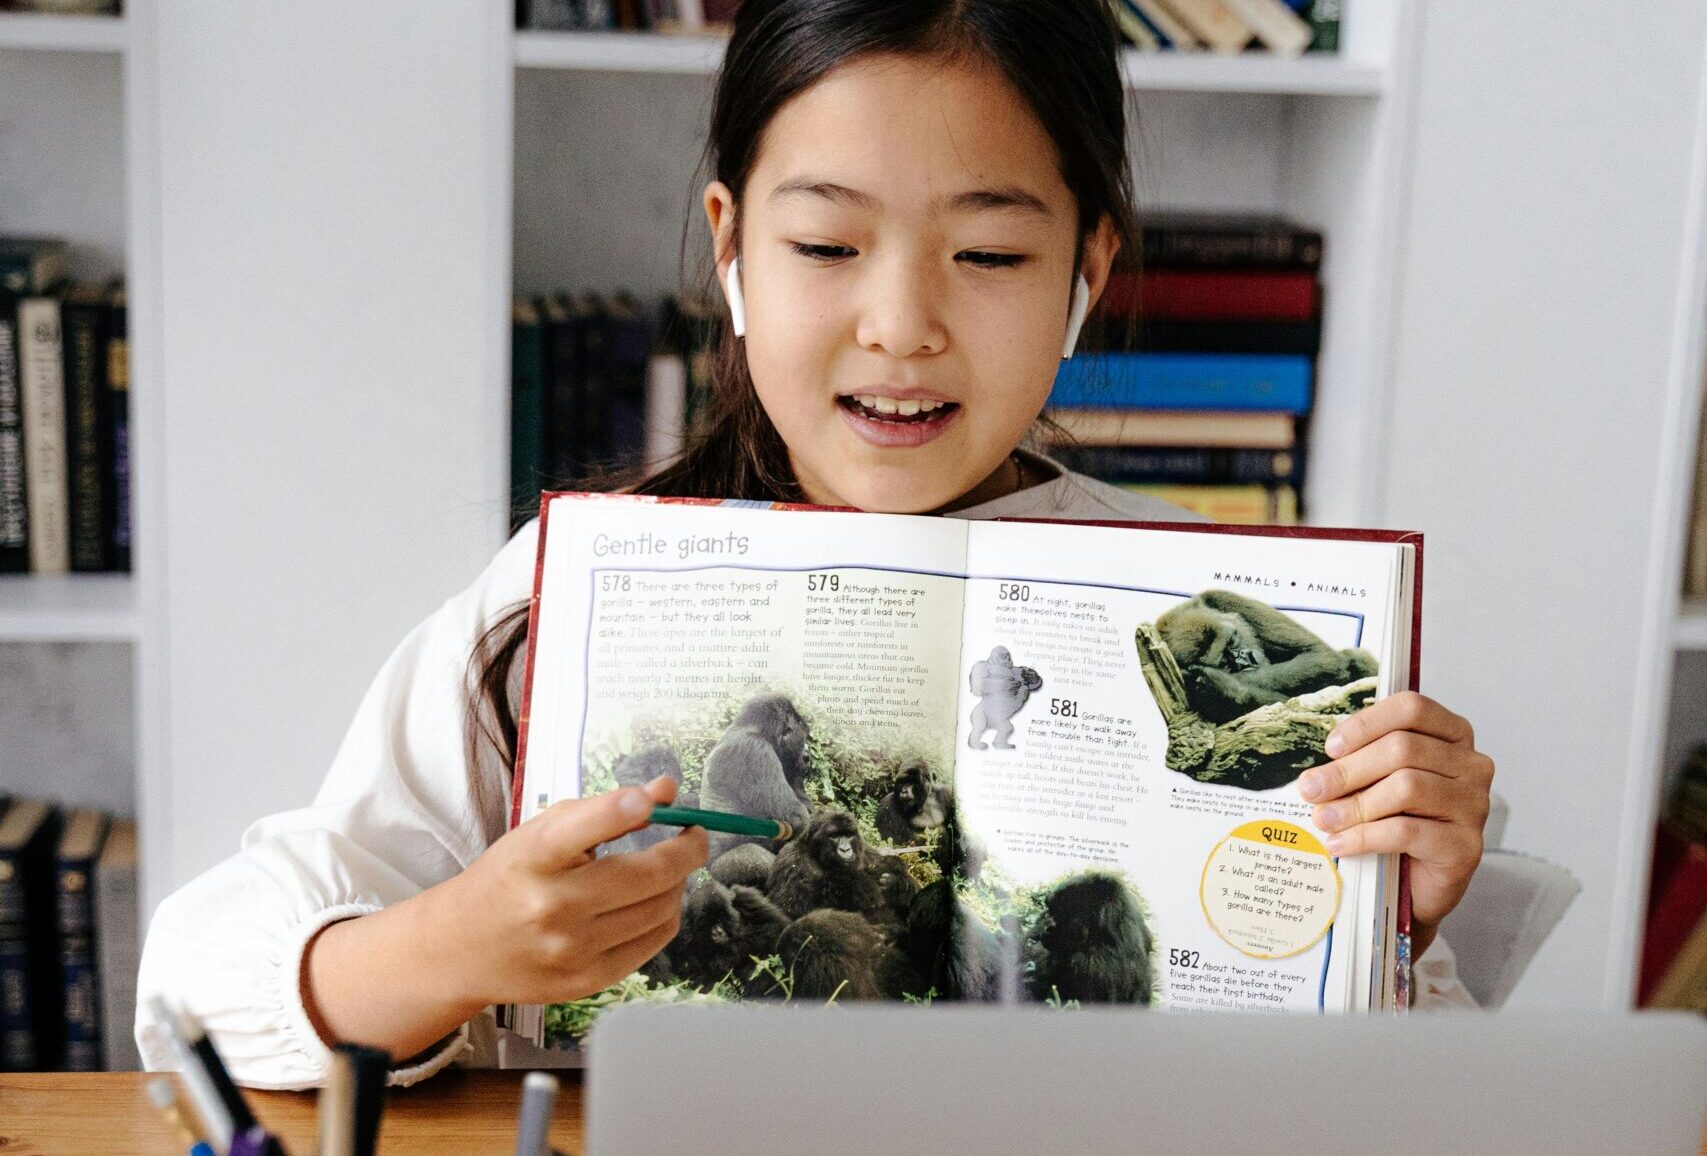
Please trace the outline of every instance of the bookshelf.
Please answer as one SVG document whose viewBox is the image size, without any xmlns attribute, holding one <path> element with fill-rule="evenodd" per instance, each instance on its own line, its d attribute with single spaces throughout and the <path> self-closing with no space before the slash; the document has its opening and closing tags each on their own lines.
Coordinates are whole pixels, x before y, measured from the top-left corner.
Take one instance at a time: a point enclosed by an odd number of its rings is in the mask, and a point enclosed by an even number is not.
<svg viewBox="0 0 1707 1156">
<path fill-rule="evenodd" d="M 509 299 L 514 290 L 627 287 L 647 297 L 673 288 L 718 43 L 716 39 L 515 32 L 512 4 L 315 0 L 275 6 L 129 0 L 124 20 L 0 18 L 0 227 L 80 237 L 80 276 L 126 269 L 130 283 L 138 550 L 130 582 L 0 587 L 0 644 L 128 645 L 135 659 L 133 796 L 142 822 L 144 910 L 229 852 L 253 817 L 308 802 L 372 676 L 412 627 L 477 574 L 503 540 L 506 517 Z M 1684 407 L 1652 402 L 1698 371 L 1701 319 L 1676 299 L 1678 284 L 1707 284 L 1697 223 L 1707 190 L 1687 161 L 1707 119 L 1698 102 L 1707 19 L 1691 5 L 1641 7 L 1612 25 L 1559 22 L 1543 0 L 1428 8 L 1419 0 L 1362 0 L 1347 7 L 1343 55 L 1332 60 L 1127 57 L 1140 207 L 1279 211 L 1326 232 L 1328 299 L 1308 501 L 1317 523 L 1415 525 L 1430 533 L 1426 690 L 1473 717 L 1514 805 L 1513 844 L 1571 866 L 1588 888 L 1532 973 L 1539 1002 L 1616 1004 L 1633 935 L 1676 655 L 1703 652 L 1701 609 L 1677 610 L 1675 521 L 1651 508 L 1683 462 Z M 1586 460 L 1595 501 L 1530 503 L 1538 482 Z M 1616 694 L 1585 708 L 1582 646 L 1603 655 Z M 1487 672 L 1482 648 L 1529 656 L 1537 675 L 1520 687 Z M 1554 115 L 1595 74 L 1596 99 L 1642 116 Z M 1582 573 L 1585 534 L 1621 595 L 1614 600 Z M 1536 588 L 1546 593 L 1491 613 L 1487 591 Z M 1608 56 L 1664 61 L 1608 75 Z"/>
</svg>

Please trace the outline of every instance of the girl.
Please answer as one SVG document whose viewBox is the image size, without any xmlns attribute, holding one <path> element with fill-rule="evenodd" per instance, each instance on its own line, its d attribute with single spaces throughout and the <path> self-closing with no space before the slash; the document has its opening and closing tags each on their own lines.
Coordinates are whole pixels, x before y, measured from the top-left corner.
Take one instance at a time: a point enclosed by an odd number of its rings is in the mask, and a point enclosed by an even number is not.
<svg viewBox="0 0 1707 1156">
<path fill-rule="evenodd" d="M 1021 445 L 1041 412 L 1062 354 L 1135 232 L 1116 36 L 1100 0 L 746 0 L 730 41 L 712 112 L 704 206 L 721 287 L 744 318 L 744 341 L 726 327 L 712 412 L 678 462 L 633 487 L 654 494 L 802 500 L 893 512 L 1162 520 L 1192 515 L 1069 473 Z M 312 807 L 257 822 L 237 855 L 172 895 L 157 911 L 144 952 L 139 988 L 187 1001 L 207 1024 L 238 1079 L 255 1087 L 300 1088 L 323 1080 L 333 1040 L 363 1040 L 402 1057 L 392 1082 L 413 1083 L 470 1051 L 489 1060 L 493 1003 L 564 1001 L 596 992 L 635 970 L 675 934 L 685 878 L 706 860 L 705 833 L 691 829 L 646 850 L 594 859 L 596 846 L 642 826 L 652 804 L 673 797 L 669 780 L 558 805 L 511 833 L 504 832 L 520 664 L 538 530 L 529 524 L 479 578 L 407 637 L 374 682 Z M 1337 853 L 1409 852 L 1418 954 L 1462 895 L 1480 856 L 1492 769 L 1464 719 L 1419 694 L 1398 694 L 1346 720 L 1329 740 L 1330 763 L 1299 780 Z M 138 1041 L 151 1067 L 170 1055 L 159 1030 L 142 1021 Z"/>
</svg>

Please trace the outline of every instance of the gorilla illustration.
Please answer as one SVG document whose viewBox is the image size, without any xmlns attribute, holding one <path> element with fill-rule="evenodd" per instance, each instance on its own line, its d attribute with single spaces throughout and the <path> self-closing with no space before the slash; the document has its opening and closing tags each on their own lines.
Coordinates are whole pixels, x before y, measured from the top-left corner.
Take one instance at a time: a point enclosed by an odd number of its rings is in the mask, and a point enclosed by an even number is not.
<svg viewBox="0 0 1707 1156">
<path fill-rule="evenodd" d="M 765 695 L 748 702 L 728 730 L 705 758 L 699 803 L 703 808 L 783 821 L 799 831 L 808 819 L 808 801 L 804 790 L 805 754 L 809 730 L 792 702 L 784 695 Z M 741 843 L 765 844 L 757 837 L 710 833 L 709 851 L 712 860 Z"/>
<path fill-rule="evenodd" d="M 969 675 L 970 690 L 981 698 L 971 715 L 971 731 L 967 745 L 972 749 L 1014 749 L 1010 741 L 1014 729 L 1013 718 L 1024 706 L 1030 695 L 1043 687 L 1041 676 L 1031 667 L 1015 667 L 1006 647 L 998 646 L 992 649 L 989 659 L 974 663 Z M 992 730 L 997 732 L 993 744 L 983 742 L 984 733 Z"/>
<path fill-rule="evenodd" d="M 618 787 L 642 786 L 656 777 L 667 776 L 675 781 L 679 790 L 683 777 L 683 770 L 675 753 L 662 744 L 653 744 L 620 758 L 612 768 Z M 647 826 L 604 844 L 604 854 L 623 853 L 643 850 L 672 836 L 676 831 L 665 826 Z M 682 806 L 696 806 L 691 797 L 678 794 L 677 803 Z"/>
<path fill-rule="evenodd" d="M 790 920 L 759 891 L 745 886 L 727 887 L 713 880 L 699 884 L 683 901 L 680 930 L 653 963 L 642 970 L 656 980 L 667 973 L 669 978 L 685 980 L 703 989 L 734 973 L 744 979 L 754 957 L 766 957 L 774 952 L 779 936 Z"/>
<path fill-rule="evenodd" d="M 1114 1003 L 1149 1004 L 1151 997 L 1150 937 L 1135 895 L 1118 875 L 1090 869 L 1060 881 L 1050 890 L 1028 933 L 1032 972 L 1029 983 L 1033 996 L 1040 1000 L 1076 1000 L 1082 1003 Z"/>
<path fill-rule="evenodd" d="M 881 931 L 855 913 L 826 909 L 813 911 L 793 921 L 783 931 L 775 948 L 785 974 L 789 976 L 791 998 L 798 1001 L 898 999 L 905 993 L 917 993 L 920 985 L 904 954 L 892 945 Z M 767 994 L 785 994 L 778 987 Z"/>
<path fill-rule="evenodd" d="M 876 824 L 879 835 L 890 843 L 903 846 L 908 845 L 923 832 L 943 825 L 952 809 L 952 796 L 948 789 L 931 783 L 925 767 L 913 763 L 902 771 L 891 790 L 881 800 L 876 817 Z"/>
<path fill-rule="evenodd" d="M 1352 648 L 1341 650 L 1329 646 L 1299 623 L 1265 603 L 1225 590 L 1207 590 L 1162 614 L 1155 622 L 1156 631 L 1179 664 L 1192 710 L 1211 723 L 1226 723 L 1261 706 L 1332 686 L 1339 686 L 1377 673 L 1379 663 L 1365 650 Z"/>
<path fill-rule="evenodd" d="M 823 810 L 814 815 L 806 825 L 777 855 L 767 889 L 768 897 L 789 916 L 798 919 L 816 908 L 834 908 L 880 918 L 885 908 L 884 892 L 870 869 L 870 858 L 853 817 L 843 811 Z"/>
</svg>

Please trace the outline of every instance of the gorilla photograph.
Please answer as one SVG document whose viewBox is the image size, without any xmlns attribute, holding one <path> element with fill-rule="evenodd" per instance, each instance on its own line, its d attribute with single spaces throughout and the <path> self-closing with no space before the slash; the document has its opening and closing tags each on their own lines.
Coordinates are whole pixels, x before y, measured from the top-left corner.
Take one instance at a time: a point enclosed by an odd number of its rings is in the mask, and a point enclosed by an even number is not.
<svg viewBox="0 0 1707 1156">
<path fill-rule="evenodd" d="M 1168 727 L 1167 767 L 1200 781 L 1263 791 L 1290 784 L 1302 771 L 1325 762 L 1324 741 L 1340 720 L 1374 700 L 1379 670 L 1377 660 L 1365 649 L 1332 647 L 1289 615 L 1259 600 L 1224 590 L 1205 590 L 1136 628 L 1135 641 L 1144 678 Z"/>
</svg>

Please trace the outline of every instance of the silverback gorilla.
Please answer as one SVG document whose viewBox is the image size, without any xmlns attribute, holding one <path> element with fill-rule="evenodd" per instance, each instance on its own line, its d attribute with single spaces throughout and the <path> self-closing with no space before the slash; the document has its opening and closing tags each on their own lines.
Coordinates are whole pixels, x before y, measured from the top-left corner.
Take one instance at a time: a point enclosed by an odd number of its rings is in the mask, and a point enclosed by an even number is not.
<svg viewBox="0 0 1707 1156">
<path fill-rule="evenodd" d="M 967 745 L 974 750 L 989 749 L 983 738 L 987 731 L 995 730 L 994 749 L 1013 749 L 1011 739 L 1014 729 L 1013 717 L 1025 704 L 1030 695 L 1042 687 L 1042 678 L 1032 667 L 1015 667 L 1008 649 L 999 645 L 993 648 L 988 659 L 973 664 L 969 678 L 971 692 L 981 697 L 971 716 L 971 730 Z"/>
<path fill-rule="evenodd" d="M 804 788 L 808 728 L 792 702 L 784 695 L 765 695 L 749 701 L 705 760 L 699 801 L 703 808 L 787 822 L 798 832 L 808 819 L 808 803 Z M 712 832 L 709 845 L 712 860 L 730 848 L 743 843 L 764 843 L 756 838 Z"/>
<path fill-rule="evenodd" d="M 1207 590 L 1163 613 L 1155 622 L 1156 631 L 1179 664 L 1192 710 L 1211 723 L 1225 723 L 1261 706 L 1332 686 L 1339 686 L 1377 673 L 1379 663 L 1366 650 L 1333 648 L 1285 614 L 1260 601 L 1223 590 Z"/>
</svg>

